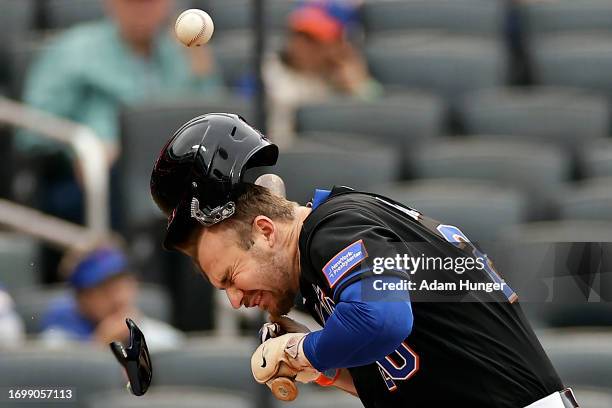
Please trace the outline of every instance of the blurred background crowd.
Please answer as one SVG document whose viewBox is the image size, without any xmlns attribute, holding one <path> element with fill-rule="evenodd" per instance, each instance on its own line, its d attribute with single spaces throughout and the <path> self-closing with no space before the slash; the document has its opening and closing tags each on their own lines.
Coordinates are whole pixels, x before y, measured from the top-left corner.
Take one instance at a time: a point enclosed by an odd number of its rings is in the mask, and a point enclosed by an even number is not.
<svg viewBox="0 0 612 408">
<path fill-rule="evenodd" d="M 282 150 L 274 170 L 286 181 L 288 198 L 305 204 L 315 189 L 341 185 L 382 193 L 449 224 L 457 225 L 489 253 L 516 292 L 566 385 L 576 387 L 585 407 L 612 407 L 612 141 L 610 98 L 612 94 L 612 0 L 0 0 L 0 173 L 0 224 L 8 226 L 0 232 L 0 387 L 12 385 L 70 385 L 79 387 L 75 407 L 217 407 L 270 406 L 257 393 L 248 365 L 258 317 L 248 313 L 237 319 L 186 259 L 160 250 L 165 221 L 150 198 L 148 183 L 153 162 L 161 146 L 184 121 L 207 112 L 237 112 L 263 130 Z M 147 336 L 153 355 L 156 376 L 151 395 L 139 400 L 121 390 L 125 381 L 105 344 L 128 335 L 124 316 L 134 317 Z M 72 247 L 63 240 L 25 234 L 7 208 L 16 203 L 90 229 L 91 219 L 107 220 L 114 237 Z M 207 10 L 215 23 L 215 32 L 208 46 L 186 49 L 171 36 L 174 18 L 191 6 Z M 294 406 L 360 406 L 357 402 L 334 392 L 308 391 Z M 85 128 L 98 142 L 86 155 L 53 135 L 58 117 L 76 140 Z M 87 168 L 90 160 L 102 161 L 103 213 L 89 214 L 87 194 L 97 180 Z M 262 24 L 255 23 L 256 7 L 263 7 Z"/>
</svg>

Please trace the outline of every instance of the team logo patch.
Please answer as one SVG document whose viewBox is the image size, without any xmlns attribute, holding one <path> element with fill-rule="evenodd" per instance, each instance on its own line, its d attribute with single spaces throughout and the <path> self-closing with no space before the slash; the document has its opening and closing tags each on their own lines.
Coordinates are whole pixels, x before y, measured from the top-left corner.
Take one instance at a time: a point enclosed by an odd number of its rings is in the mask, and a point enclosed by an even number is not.
<svg viewBox="0 0 612 408">
<path fill-rule="evenodd" d="M 368 255 L 362 240 L 358 240 L 342 250 L 337 254 L 324 266 L 322 270 L 329 283 L 330 287 L 333 287 L 340 279 L 342 277 L 367 257 Z"/>
</svg>

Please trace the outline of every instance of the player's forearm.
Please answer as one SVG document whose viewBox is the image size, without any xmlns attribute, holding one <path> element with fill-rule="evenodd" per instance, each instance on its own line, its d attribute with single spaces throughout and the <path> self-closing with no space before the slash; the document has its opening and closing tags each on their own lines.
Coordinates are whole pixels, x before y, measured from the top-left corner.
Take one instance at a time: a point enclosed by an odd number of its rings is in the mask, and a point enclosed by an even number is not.
<svg viewBox="0 0 612 408">
<path fill-rule="evenodd" d="M 349 370 L 342 368 L 344 369 L 340 369 L 340 373 L 333 385 L 338 388 L 353 395 L 354 396 L 358 397 L 358 395 L 351 376 Z"/>
<path fill-rule="evenodd" d="M 409 334 L 412 328 L 412 314 L 410 302 L 388 301 L 364 302 L 360 300 L 361 294 L 361 287 L 355 284 L 348 287 L 342 292 L 340 301 L 331 315 L 326 322 L 323 330 L 310 333 L 304 340 L 304 351 L 307 357 L 314 367 L 323 372 L 329 369 L 344 367 L 353 367 L 369 364 L 382 358 L 394 351 L 397 347 Z"/>
</svg>

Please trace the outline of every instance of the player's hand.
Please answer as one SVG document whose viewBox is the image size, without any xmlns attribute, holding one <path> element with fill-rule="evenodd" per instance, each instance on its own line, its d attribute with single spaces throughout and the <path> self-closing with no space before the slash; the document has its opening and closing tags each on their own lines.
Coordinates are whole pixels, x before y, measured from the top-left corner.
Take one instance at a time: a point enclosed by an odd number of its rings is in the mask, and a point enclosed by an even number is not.
<svg viewBox="0 0 612 408">
<path fill-rule="evenodd" d="M 258 347 L 252 356 L 251 361 L 252 372 L 255 379 L 258 383 L 271 385 L 269 383 L 276 378 L 280 377 L 284 377 L 304 383 L 315 381 L 318 377 L 320 373 L 314 369 L 304 354 L 303 347 L 303 341 L 306 335 L 305 333 L 291 333 L 267 340 Z"/>
<path fill-rule="evenodd" d="M 310 331 L 306 326 L 286 316 L 275 317 L 271 317 L 271 322 L 263 324 L 259 331 L 260 341 L 262 343 L 272 338 L 275 338 L 288 333 L 309 333 Z"/>
<path fill-rule="evenodd" d="M 332 54 L 331 61 L 332 69 L 329 77 L 333 85 L 340 90 L 352 94 L 358 94 L 363 85 L 367 83 L 369 79 L 369 75 L 366 62 L 356 49 L 349 42 L 343 42 L 334 47 Z"/>
</svg>

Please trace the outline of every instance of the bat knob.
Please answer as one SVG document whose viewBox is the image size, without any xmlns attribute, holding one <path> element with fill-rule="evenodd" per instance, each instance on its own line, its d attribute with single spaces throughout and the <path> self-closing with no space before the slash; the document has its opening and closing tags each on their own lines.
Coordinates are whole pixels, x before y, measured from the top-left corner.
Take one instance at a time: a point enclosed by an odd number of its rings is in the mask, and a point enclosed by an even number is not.
<svg viewBox="0 0 612 408">
<path fill-rule="evenodd" d="M 268 384 L 272 392 L 277 399 L 284 401 L 292 401 L 296 399 L 298 395 L 298 389 L 295 383 L 291 379 L 283 377 L 279 377 L 270 381 Z"/>
</svg>

